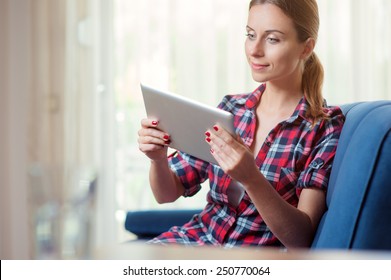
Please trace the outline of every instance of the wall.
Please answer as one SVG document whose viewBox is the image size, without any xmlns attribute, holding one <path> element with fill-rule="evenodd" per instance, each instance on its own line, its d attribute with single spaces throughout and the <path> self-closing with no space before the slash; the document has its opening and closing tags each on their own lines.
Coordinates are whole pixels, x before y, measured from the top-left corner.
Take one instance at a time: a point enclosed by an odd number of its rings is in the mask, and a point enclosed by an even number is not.
<svg viewBox="0 0 391 280">
<path fill-rule="evenodd" d="M 5 93 L 7 90 L 7 73 L 4 66 L 8 63 L 6 53 L 7 53 L 5 40 L 1 39 L 7 36 L 6 24 L 7 20 L 6 12 L 7 8 L 5 1 L 0 1 L 0 97 L 2 101 L 0 104 L 0 131 L 7 131 L 7 109 L 8 97 Z M 7 216 L 2 210 L 9 206 L 5 204 L 8 202 L 5 198 L 9 196 L 5 188 L 7 177 L 7 165 L 5 161 L 7 149 L 7 138 L 3 132 L 0 138 L 0 194 L 1 192 L 0 201 L 0 258 L 2 259 L 5 254 L 6 246 L 5 247 L 7 236 L 3 229 L 6 223 L 8 225 Z"/>
<path fill-rule="evenodd" d="M 29 223 L 27 212 L 27 186 L 26 171 L 27 153 L 26 149 L 27 123 L 27 109 L 30 80 L 30 63 L 31 59 L 29 50 L 30 34 L 29 29 L 30 1 L 24 0 L 1 0 L 0 5 L 0 51 L 0 90 L 1 94 L 0 111 L 0 129 L 1 133 L 0 162 L 0 185 L 1 189 L 0 204 L 1 225 L 0 232 L 0 259 L 25 259 L 30 258 Z"/>
</svg>

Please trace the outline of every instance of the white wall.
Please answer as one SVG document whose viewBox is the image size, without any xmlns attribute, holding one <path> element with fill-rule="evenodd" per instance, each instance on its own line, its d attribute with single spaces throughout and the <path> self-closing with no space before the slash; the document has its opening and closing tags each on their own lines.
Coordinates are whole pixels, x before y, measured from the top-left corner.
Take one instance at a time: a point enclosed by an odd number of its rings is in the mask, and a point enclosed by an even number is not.
<svg viewBox="0 0 391 280">
<path fill-rule="evenodd" d="M 1 95 L 0 110 L 0 186 L 1 189 L 0 204 L 1 221 L 0 226 L 0 259 L 27 259 L 31 257 L 29 224 L 27 204 L 27 174 L 26 170 L 27 154 L 27 143 L 26 139 L 27 133 L 27 109 L 31 67 L 30 62 L 29 44 L 31 39 L 29 35 L 29 20 L 31 0 L 0 0 L 0 91 Z"/>
</svg>

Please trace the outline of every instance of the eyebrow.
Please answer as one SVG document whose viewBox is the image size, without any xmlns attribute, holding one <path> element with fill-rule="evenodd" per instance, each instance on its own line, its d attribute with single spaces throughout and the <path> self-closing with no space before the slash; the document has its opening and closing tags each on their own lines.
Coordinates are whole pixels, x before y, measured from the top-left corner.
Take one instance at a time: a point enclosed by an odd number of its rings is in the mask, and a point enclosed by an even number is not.
<svg viewBox="0 0 391 280">
<path fill-rule="evenodd" d="M 279 33 L 283 35 L 285 35 L 285 33 L 279 30 L 275 29 L 270 29 L 272 30 L 266 30 L 265 33 Z M 247 25 L 246 28 L 251 30 L 254 31 L 255 31 L 254 29 Z"/>
</svg>

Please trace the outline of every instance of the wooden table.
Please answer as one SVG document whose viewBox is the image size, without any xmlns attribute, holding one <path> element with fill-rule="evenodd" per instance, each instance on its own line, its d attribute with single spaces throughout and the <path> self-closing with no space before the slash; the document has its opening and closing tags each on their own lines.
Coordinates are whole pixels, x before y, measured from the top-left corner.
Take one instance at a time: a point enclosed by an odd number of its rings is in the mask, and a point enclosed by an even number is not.
<svg viewBox="0 0 391 280">
<path fill-rule="evenodd" d="M 158 245 L 146 244 L 143 242 L 130 242 L 106 248 L 102 248 L 96 251 L 93 257 L 98 260 L 102 259 L 109 260 L 172 260 L 176 259 L 185 260 L 362 260 L 366 259 L 370 260 L 374 259 L 391 260 L 391 252 L 375 251 L 360 251 L 338 250 L 311 250 L 301 249 L 285 251 L 271 248 L 239 247 L 229 249 L 225 248 L 204 246 L 205 247 L 187 247 L 180 245 Z"/>
</svg>

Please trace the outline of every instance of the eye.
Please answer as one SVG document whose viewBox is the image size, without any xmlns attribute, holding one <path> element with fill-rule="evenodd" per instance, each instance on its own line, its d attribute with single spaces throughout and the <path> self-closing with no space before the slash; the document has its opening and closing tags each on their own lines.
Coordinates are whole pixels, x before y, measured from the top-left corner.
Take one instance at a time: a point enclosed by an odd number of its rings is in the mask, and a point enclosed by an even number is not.
<svg viewBox="0 0 391 280">
<path fill-rule="evenodd" d="M 266 40 L 268 42 L 271 44 L 276 44 L 280 42 L 281 41 L 277 38 L 271 37 L 267 37 Z"/>
<path fill-rule="evenodd" d="M 253 33 L 249 32 L 245 35 L 249 38 L 247 39 L 254 40 L 256 39 L 256 35 Z"/>
</svg>

